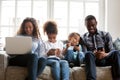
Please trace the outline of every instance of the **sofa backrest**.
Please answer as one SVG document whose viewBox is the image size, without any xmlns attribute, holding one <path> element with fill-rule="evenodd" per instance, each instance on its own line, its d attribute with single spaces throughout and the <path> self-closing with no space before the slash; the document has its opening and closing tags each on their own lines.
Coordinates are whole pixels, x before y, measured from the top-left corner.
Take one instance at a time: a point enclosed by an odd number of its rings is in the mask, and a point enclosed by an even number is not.
<svg viewBox="0 0 120 80">
<path fill-rule="evenodd" d="M 117 38 L 113 43 L 114 47 L 116 50 L 120 50 L 120 38 Z"/>
</svg>

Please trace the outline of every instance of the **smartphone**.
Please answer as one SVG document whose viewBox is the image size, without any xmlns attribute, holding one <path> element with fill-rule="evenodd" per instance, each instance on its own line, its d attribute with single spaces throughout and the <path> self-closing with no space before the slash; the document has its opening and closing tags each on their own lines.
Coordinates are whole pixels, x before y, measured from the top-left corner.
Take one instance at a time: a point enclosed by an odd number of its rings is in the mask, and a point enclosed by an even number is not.
<svg viewBox="0 0 120 80">
<path fill-rule="evenodd" d="M 78 46 L 79 46 L 79 44 L 75 45 Z"/>
<path fill-rule="evenodd" d="M 74 52 L 77 52 L 75 51 L 77 50 L 73 49 Z M 80 44 L 75 45 L 78 47 L 79 45 Z"/>
<path fill-rule="evenodd" d="M 104 47 L 99 47 L 97 48 L 98 52 L 100 49 L 102 52 L 103 48 Z"/>
</svg>

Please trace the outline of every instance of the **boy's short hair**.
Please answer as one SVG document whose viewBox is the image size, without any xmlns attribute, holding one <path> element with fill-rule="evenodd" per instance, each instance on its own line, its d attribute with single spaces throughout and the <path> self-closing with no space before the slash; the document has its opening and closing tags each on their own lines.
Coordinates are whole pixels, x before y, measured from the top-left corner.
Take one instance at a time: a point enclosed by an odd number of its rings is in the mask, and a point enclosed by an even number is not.
<svg viewBox="0 0 120 80">
<path fill-rule="evenodd" d="M 70 33 L 68 37 L 68 38 L 77 36 L 81 37 L 79 36 L 81 35 L 75 32 L 71 33 Z"/>
<path fill-rule="evenodd" d="M 68 37 L 68 39 L 74 37 L 72 38 L 79 37 L 79 43 L 80 41 L 80 34 L 75 32 L 71 33 L 70 33 Z"/>
</svg>

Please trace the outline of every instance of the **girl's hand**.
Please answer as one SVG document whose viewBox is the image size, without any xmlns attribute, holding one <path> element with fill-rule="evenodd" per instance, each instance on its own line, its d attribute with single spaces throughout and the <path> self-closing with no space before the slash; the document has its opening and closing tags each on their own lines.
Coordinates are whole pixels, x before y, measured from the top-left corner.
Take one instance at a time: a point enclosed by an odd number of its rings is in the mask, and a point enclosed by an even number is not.
<svg viewBox="0 0 120 80">
<path fill-rule="evenodd" d="M 60 49 L 56 49 L 55 51 L 55 55 L 58 57 L 59 57 L 61 52 Z"/>
<path fill-rule="evenodd" d="M 48 56 L 53 55 L 55 55 L 55 50 L 57 49 L 50 49 L 47 54 Z"/>
</svg>

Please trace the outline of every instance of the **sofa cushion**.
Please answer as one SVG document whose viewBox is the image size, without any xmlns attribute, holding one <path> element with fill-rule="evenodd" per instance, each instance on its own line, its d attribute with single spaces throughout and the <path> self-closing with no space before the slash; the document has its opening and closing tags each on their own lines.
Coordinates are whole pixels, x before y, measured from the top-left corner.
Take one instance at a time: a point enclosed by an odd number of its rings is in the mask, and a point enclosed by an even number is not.
<svg viewBox="0 0 120 80">
<path fill-rule="evenodd" d="M 48 66 L 46 66 L 42 74 L 38 76 L 40 77 L 37 79 L 49 80 L 53 80 L 51 70 L 52 69 Z M 70 68 L 69 67 L 70 71 L 70 80 L 73 80 L 72 72 L 74 71 Z"/>
<path fill-rule="evenodd" d="M 7 65 L 7 56 L 4 51 L 0 51 L 0 80 L 4 80 L 5 78 L 5 73 Z"/>
<path fill-rule="evenodd" d="M 97 67 L 97 80 L 112 80 L 112 79 L 111 66 L 108 66 L 104 67 Z"/>
<path fill-rule="evenodd" d="M 25 80 L 25 79 L 27 75 L 27 69 L 24 67 L 10 66 L 8 66 L 6 70 L 6 80 Z"/>
<path fill-rule="evenodd" d="M 23 67 L 13 66 L 8 66 L 6 72 L 6 80 L 24 80 L 26 78 L 27 74 L 27 69 Z M 53 80 L 51 70 L 52 69 L 48 66 L 46 66 L 42 74 L 40 76 L 39 74 L 38 80 Z M 70 80 L 74 80 L 73 79 L 72 73 L 73 71 L 70 67 Z"/>
<path fill-rule="evenodd" d="M 10 66 L 7 68 L 6 75 L 6 80 L 24 80 L 27 75 L 27 69 L 23 67 L 18 67 Z M 85 71 L 84 67 L 72 67 L 74 68 L 70 68 L 70 80 L 86 80 Z M 96 67 L 97 71 L 97 80 L 112 80 L 111 69 L 111 67 L 109 66 L 105 67 Z M 40 76 L 39 74 L 38 80 L 53 80 L 51 70 L 49 66 L 46 66 L 42 74 Z"/>
<path fill-rule="evenodd" d="M 97 71 L 97 80 L 112 80 L 111 69 L 111 67 L 109 66 L 105 67 L 96 67 Z M 85 68 L 84 70 L 85 67 L 74 67 L 72 68 L 73 70 L 73 79 L 76 80 L 86 80 L 85 72 Z"/>
<path fill-rule="evenodd" d="M 39 78 L 45 80 L 53 80 L 50 67 L 48 66 L 47 65 L 41 75 L 39 75 Z"/>
</svg>

